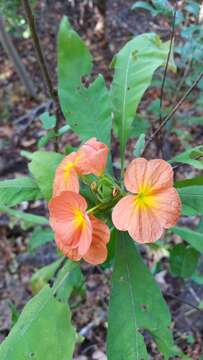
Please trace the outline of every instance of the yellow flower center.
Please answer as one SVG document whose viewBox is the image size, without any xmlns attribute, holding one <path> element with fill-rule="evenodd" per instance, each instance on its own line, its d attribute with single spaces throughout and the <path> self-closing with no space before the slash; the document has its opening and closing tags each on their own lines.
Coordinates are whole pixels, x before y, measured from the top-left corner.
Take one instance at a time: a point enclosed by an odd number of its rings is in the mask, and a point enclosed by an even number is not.
<svg viewBox="0 0 203 360">
<path fill-rule="evenodd" d="M 71 170 L 75 168 L 77 165 L 80 159 L 79 155 L 75 160 L 76 161 L 70 162 L 72 161 L 68 161 L 64 169 L 64 177 L 65 181 L 67 181 L 71 173 Z"/>
<path fill-rule="evenodd" d="M 155 197 L 152 193 L 152 188 L 147 186 L 143 186 L 139 189 L 141 190 L 135 195 L 135 205 L 142 208 L 146 207 L 151 208 L 155 207 L 156 202 Z"/>
<path fill-rule="evenodd" d="M 74 225 L 77 227 L 75 228 L 84 227 L 87 225 L 87 222 L 82 211 L 78 208 L 77 208 L 75 209 L 74 210 Z"/>
<path fill-rule="evenodd" d="M 75 163 L 73 162 L 67 162 L 67 163 L 64 169 L 64 174 L 65 178 L 69 177 L 71 170 L 75 167 Z"/>
</svg>

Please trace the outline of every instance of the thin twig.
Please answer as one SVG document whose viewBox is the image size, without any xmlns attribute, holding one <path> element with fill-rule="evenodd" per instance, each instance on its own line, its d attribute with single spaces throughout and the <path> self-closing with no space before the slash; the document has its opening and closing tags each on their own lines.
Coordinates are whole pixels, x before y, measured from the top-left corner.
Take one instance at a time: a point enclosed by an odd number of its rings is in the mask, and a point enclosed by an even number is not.
<svg viewBox="0 0 203 360">
<path fill-rule="evenodd" d="M 57 132 L 58 130 L 60 118 L 60 110 L 58 98 L 57 93 L 54 88 L 47 66 L 43 53 L 39 38 L 37 32 L 36 28 L 35 21 L 29 1 L 30 0 L 22 0 L 22 1 L 25 11 L 27 19 L 31 33 L 33 44 L 38 60 L 45 85 L 48 90 L 49 95 L 53 100 L 55 104 L 56 108 L 55 114 L 56 118 L 56 122 L 55 131 Z M 58 143 L 57 138 L 56 136 L 55 143 L 55 151 L 59 150 L 58 149 Z"/>
<path fill-rule="evenodd" d="M 142 153 L 142 157 L 143 156 L 150 143 L 151 143 L 161 130 L 168 122 L 173 116 L 181 106 L 185 100 L 193 90 L 203 77 L 203 71 L 202 71 L 197 78 L 193 83 L 191 86 L 182 97 L 174 107 L 169 113 L 163 120 L 159 127 L 157 129 L 151 136 L 146 143 Z"/>
<path fill-rule="evenodd" d="M 167 59 L 164 71 L 163 79 L 161 88 L 160 101 L 160 121 L 162 121 L 162 109 L 164 93 L 164 90 L 166 78 L 167 73 L 170 59 L 173 45 L 173 43 L 175 35 L 175 24 L 176 20 L 177 6 L 177 0 L 176 0 L 175 4 L 175 8 L 172 21 L 172 28 L 171 32 L 170 41 L 169 51 L 167 57 Z"/>
<path fill-rule="evenodd" d="M 189 306 L 200 312 L 202 312 L 202 310 L 195 305 L 187 301 L 180 298 L 173 294 L 166 292 L 165 295 L 174 299 L 175 300 L 176 300 L 181 303 Z"/>
<path fill-rule="evenodd" d="M 30 0 L 22 0 L 24 7 L 26 15 L 30 29 L 32 37 L 33 43 L 36 53 L 39 63 L 44 80 L 45 84 L 48 89 L 49 94 L 51 98 L 55 98 L 55 94 L 49 74 L 45 60 L 43 54 L 39 38 L 36 30 L 35 21 L 32 11 L 29 1 Z"/>
</svg>

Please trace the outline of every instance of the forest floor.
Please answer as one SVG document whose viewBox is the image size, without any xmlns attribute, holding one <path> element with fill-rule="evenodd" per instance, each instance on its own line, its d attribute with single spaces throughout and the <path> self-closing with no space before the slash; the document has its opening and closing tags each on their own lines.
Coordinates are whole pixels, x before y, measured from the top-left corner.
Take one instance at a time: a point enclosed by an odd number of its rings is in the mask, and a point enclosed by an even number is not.
<svg viewBox="0 0 203 360">
<path fill-rule="evenodd" d="M 86 0 L 64 1 L 44 0 L 39 2 L 36 10 L 37 26 L 46 58 L 53 80 L 56 85 L 56 37 L 60 21 L 63 15 L 67 15 L 74 27 L 85 41 L 93 55 L 94 61 L 93 77 L 98 72 L 102 73 L 109 84 L 112 74 L 109 66 L 114 54 L 131 36 L 148 31 L 155 31 L 168 39 L 170 35 L 170 29 L 161 21 L 157 21 L 147 16 L 145 12 L 134 13 L 129 9 L 134 1 L 108 0 L 98 1 Z M 20 152 L 24 150 L 32 152 L 37 149 L 37 142 L 43 131 L 37 117 L 30 122 L 30 116 L 21 119 L 26 113 L 47 102 L 47 96 L 36 59 L 31 40 L 15 37 L 15 45 L 36 87 L 38 95 L 36 99 L 30 98 L 19 79 L 12 64 L 0 46 L 0 111 L 1 115 L 0 124 L 0 178 L 10 178 L 27 173 L 27 160 L 20 156 Z M 31 296 L 30 278 L 36 269 L 50 263 L 56 258 L 54 246 L 44 246 L 34 255 L 28 252 L 27 245 L 31 230 L 22 229 L 18 223 L 9 220 L 7 216 L 2 214 L 0 220 L 0 343 L 8 333 L 12 325 L 11 314 L 11 309 L 14 304 L 17 310 L 21 310 Z M 102 272 L 99 268 L 83 265 L 83 270 L 87 280 L 87 294 L 80 307 L 73 311 L 73 321 L 78 331 L 84 336 L 84 341 L 76 348 L 74 360 L 106 360 L 105 349 L 106 325 L 111 271 Z M 156 279 L 159 284 L 170 307 L 173 318 L 174 335 L 176 342 L 188 356 L 195 360 L 200 359 L 202 348 L 203 323 L 197 311 L 184 303 L 185 300 L 195 305 L 203 298 L 203 291 L 190 281 L 184 281 L 172 277 L 167 270 L 168 266 L 167 260 L 160 254 L 164 270 L 157 274 Z M 31 205 L 23 204 L 23 209 L 40 215 L 46 212 L 45 204 L 37 202 Z M 74 135 L 63 136 L 61 150 L 65 144 L 78 145 L 78 138 Z M 157 260 L 155 254 L 143 249 L 143 254 L 149 266 L 153 266 Z M 148 345 L 152 359 L 158 360 L 162 359 L 157 353 L 154 343 L 149 338 Z M 147 96 L 154 96 L 149 92 Z"/>
</svg>

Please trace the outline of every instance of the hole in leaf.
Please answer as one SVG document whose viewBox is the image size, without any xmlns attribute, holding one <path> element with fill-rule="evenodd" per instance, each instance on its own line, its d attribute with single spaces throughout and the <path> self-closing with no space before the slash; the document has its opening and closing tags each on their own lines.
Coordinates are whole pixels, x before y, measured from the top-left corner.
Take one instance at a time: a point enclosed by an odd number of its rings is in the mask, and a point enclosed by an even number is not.
<svg viewBox="0 0 203 360">
<path fill-rule="evenodd" d="M 90 84 L 90 79 L 86 76 L 82 76 L 81 79 L 81 81 L 84 86 L 84 87 L 88 88 Z"/>
<path fill-rule="evenodd" d="M 33 359 L 35 357 L 35 353 L 33 352 L 32 352 L 28 354 L 28 359 Z"/>
<path fill-rule="evenodd" d="M 141 304 L 141 306 L 142 310 L 146 311 L 147 309 L 147 305 L 145 304 Z"/>
</svg>

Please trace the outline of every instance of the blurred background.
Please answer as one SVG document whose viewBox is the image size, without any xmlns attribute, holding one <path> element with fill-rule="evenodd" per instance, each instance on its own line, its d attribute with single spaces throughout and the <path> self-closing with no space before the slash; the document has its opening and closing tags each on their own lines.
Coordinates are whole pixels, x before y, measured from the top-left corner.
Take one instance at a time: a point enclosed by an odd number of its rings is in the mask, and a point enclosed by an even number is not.
<svg viewBox="0 0 203 360">
<path fill-rule="evenodd" d="M 165 83 L 162 110 L 160 114 L 160 100 L 164 69 L 159 69 L 154 76 L 152 86 L 145 94 L 141 102 L 127 149 L 127 158 L 131 159 L 136 140 L 142 132 L 149 136 L 151 129 L 156 129 L 160 120 L 182 96 L 203 69 L 203 5 L 202 1 L 188 0 L 173 1 L 161 0 L 132 1 L 110 0 L 30 0 L 35 18 L 38 33 L 51 78 L 57 89 L 57 33 L 62 16 L 66 15 L 75 29 L 85 41 L 94 58 L 93 78 L 98 72 L 103 74 L 109 87 L 113 74 L 110 65 L 114 54 L 132 37 L 145 32 L 155 32 L 164 40 L 174 39 L 173 48 L 177 70 L 176 75 L 168 70 Z M 27 174 L 28 153 L 44 148 L 53 149 L 53 126 L 47 123 L 47 113 L 52 110 L 53 104 L 47 93 L 33 46 L 30 32 L 20 0 L 0 0 L 0 180 Z M 20 310 L 40 285 L 31 279 L 36 270 L 52 263 L 57 258 L 52 233 L 47 229 L 46 244 L 40 244 L 40 232 L 44 231 L 42 227 L 12 211 L 7 213 L 0 213 L 0 342 L 6 336 L 18 317 Z M 176 343 L 193 359 L 201 359 L 203 334 L 203 314 L 194 306 L 203 307 L 203 260 L 199 257 L 195 263 L 196 269 L 192 276 L 183 276 L 173 269 L 169 256 L 172 246 L 179 243 L 178 235 L 168 235 L 167 244 L 162 243 L 150 248 L 142 248 L 143 255 L 156 278 L 171 309 Z M 110 266 L 104 269 L 83 264 L 83 270 L 87 279 L 86 294 L 77 295 L 72 305 L 75 324 L 84 341 L 77 347 L 74 360 L 82 360 L 91 359 L 106 360 L 105 347 L 106 325 L 111 270 Z M 179 110 L 158 139 L 149 148 L 147 157 L 161 157 L 169 159 L 182 151 L 201 144 L 203 139 L 203 79 L 198 85 Z M 61 119 L 61 129 L 60 150 L 79 145 L 79 140 L 66 125 L 65 121 Z M 17 210 L 38 215 L 47 215 L 46 205 L 41 201 L 30 203 L 24 202 Z M 188 166 L 179 166 L 176 172 L 176 179 L 190 178 L 201 173 Z M 195 217 L 182 218 L 182 223 L 203 233 L 203 222 Z M 161 360 L 150 337 L 147 341 L 152 359 Z M 115 165 L 119 157 L 117 141 L 114 137 L 112 148 Z M 40 281 L 48 280 L 43 277 Z"/>
</svg>

